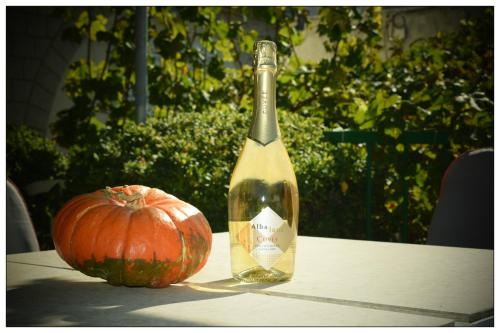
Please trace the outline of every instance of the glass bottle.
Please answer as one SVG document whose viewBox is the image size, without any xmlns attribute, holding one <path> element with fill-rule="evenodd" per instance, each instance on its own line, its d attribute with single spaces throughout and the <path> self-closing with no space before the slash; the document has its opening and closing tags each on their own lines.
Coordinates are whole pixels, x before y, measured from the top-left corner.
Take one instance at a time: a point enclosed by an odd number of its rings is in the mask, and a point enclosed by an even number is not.
<svg viewBox="0 0 500 333">
<path fill-rule="evenodd" d="M 276 110 L 276 77 L 277 67 L 275 42 L 267 41 L 257 41 L 254 45 L 254 107 L 250 130 L 231 177 L 228 198 L 229 229 L 231 252 L 231 266 L 233 277 L 238 280 L 246 282 L 276 282 L 290 280 L 294 271 L 299 209 L 299 198 L 297 184 L 292 165 L 285 147 L 281 139 Z"/>
</svg>

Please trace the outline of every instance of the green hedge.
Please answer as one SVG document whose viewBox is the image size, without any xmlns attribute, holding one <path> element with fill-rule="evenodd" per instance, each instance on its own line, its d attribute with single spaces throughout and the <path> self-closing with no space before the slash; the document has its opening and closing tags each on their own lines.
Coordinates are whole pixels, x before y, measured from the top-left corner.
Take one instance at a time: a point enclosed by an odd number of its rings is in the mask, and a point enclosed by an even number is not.
<svg viewBox="0 0 500 333">
<path fill-rule="evenodd" d="M 141 184 L 160 188 L 198 207 L 206 215 L 214 232 L 227 231 L 227 194 L 231 173 L 243 144 L 249 127 L 250 114 L 221 108 L 207 112 L 179 112 L 165 119 L 150 118 L 146 124 L 139 125 L 129 121 L 121 128 L 106 127 L 100 134 L 97 142 L 84 149 L 72 150 L 69 155 L 71 163 L 67 174 L 66 193 L 67 197 L 109 186 L 128 184 Z M 363 229 L 359 222 L 362 218 L 360 211 L 362 196 L 355 193 L 356 183 L 350 184 L 350 191 L 342 192 L 341 179 L 337 178 L 334 170 L 348 170 L 351 180 L 362 176 L 361 158 L 355 146 L 335 147 L 323 140 L 323 125 L 320 119 L 308 118 L 295 114 L 280 114 L 281 131 L 296 173 L 300 194 L 300 230 L 302 234 L 331 236 L 334 232 L 353 237 L 362 237 Z"/>
<path fill-rule="evenodd" d="M 36 181 L 59 178 L 64 175 L 67 167 L 67 161 L 64 155 L 58 149 L 54 141 L 48 140 L 43 136 L 25 125 L 19 126 L 8 125 L 7 128 L 7 145 L 6 147 L 7 177 L 15 181 L 18 187 L 23 188 L 27 185 Z"/>
</svg>

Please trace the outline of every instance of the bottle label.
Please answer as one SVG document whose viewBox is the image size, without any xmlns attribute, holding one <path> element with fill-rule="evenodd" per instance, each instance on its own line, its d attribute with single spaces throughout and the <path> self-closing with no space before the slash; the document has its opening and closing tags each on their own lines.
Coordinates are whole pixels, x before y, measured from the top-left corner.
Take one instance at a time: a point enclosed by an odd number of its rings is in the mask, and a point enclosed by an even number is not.
<svg viewBox="0 0 500 333">
<path fill-rule="evenodd" d="M 269 207 L 263 208 L 263 210 L 241 229 L 237 236 L 239 242 L 257 262 L 260 265 L 265 269 L 268 270 L 275 265 L 283 253 L 285 253 L 293 239 L 293 233 L 286 220 L 283 219 Z"/>
</svg>

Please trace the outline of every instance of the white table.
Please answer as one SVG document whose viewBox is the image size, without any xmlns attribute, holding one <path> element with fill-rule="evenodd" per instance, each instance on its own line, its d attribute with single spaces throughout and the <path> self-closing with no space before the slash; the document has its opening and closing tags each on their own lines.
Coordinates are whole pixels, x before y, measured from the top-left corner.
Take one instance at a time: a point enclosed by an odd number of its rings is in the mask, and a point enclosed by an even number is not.
<svg viewBox="0 0 500 333">
<path fill-rule="evenodd" d="M 71 268 L 52 251 L 7 255 L 7 326 L 270 326 L 438 326 L 477 321 L 493 314 L 493 251 L 484 250 L 323 238 L 300 236 L 298 240 L 296 270 L 293 280 L 286 283 L 261 285 L 237 283 L 230 275 L 229 242 L 227 233 L 214 234 L 212 253 L 206 266 L 194 276 L 183 282 L 164 289 L 133 288 L 112 286 L 97 278 L 89 277 Z"/>
</svg>

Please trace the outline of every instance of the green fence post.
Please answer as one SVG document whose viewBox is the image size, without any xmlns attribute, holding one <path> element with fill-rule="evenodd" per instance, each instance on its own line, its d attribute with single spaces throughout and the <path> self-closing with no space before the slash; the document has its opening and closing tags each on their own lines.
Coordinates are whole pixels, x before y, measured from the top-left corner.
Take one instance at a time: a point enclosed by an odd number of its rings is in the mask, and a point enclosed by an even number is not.
<svg viewBox="0 0 500 333">
<path fill-rule="evenodd" d="M 365 221 L 365 228 L 367 235 L 367 240 L 373 240 L 372 214 L 371 209 L 372 211 L 372 188 L 373 184 L 372 171 L 372 156 L 373 152 L 374 142 L 367 142 L 366 145 L 367 152 L 366 165 L 366 177 L 367 185 L 366 192 Z"/>
<path fill-rule="evenodd" d="M 403 219 L 402 224 L 400 227 L 401 238 L 400 241 L 403 242 L 408 242 L 409 222 L 409 189 L 408 176 L 409 172 L 408 172 L 409 144 L 405 143 L 404 146 L 404 164 L 402 172 L 403 180 L 403 189 L 404 193 L 403 202 Z"/>
</svg>

